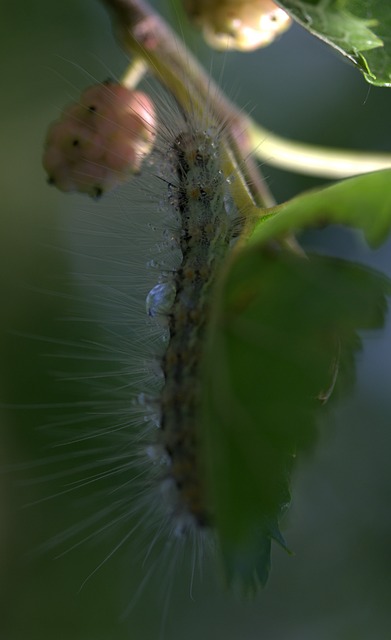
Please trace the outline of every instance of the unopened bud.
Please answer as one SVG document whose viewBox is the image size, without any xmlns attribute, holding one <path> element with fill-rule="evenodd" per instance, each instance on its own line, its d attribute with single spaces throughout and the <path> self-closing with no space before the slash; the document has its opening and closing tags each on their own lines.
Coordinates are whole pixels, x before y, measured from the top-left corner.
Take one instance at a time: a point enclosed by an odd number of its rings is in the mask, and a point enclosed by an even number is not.
<svg viewBox="0 0 391 640">
<path fill-rule="evenodd" d="M 82 94 L 78 103 L 70 105 L 62 114 L 61 118 L 50 126 L 47 133 L 43 158 L 43 165 L 48 174 L 48 181 L 63 191 L 78 191 L 97 197 L 106 191 L 126 181 L 130 175 L 139 172 L 144 159 L 152 150 L 156 134 L 156 118 L 154 106 L 150 98 L 142 92 L 128 89 L 117 83 L 106 82 L 87 88 Z"/>
<path fill-rule="evenodd" d="M 214 48 L 223 50 L 234 49 L 247 51 L 268 45 L 281 33 L 285 31 L 291 24 L 291 19 L 285 11 L 279 7 L 271 0 L 184 0 L 185 7 L 189 15 L 202 29 L 205 40 Z"/>
</svg>

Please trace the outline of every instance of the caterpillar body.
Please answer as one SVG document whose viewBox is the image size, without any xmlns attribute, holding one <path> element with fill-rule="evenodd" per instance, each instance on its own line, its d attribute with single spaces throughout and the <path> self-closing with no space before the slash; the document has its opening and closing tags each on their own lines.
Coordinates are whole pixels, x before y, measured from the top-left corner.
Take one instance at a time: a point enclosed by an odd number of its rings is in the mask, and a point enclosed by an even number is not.
<svg viewBox="0 0 391 640">
<path fill-rule="evenodd" d="M 97 197 L 139 169 L 141 160 L 155 147 L 148 161 L 153 175 L 144 176 L 144 202 L 155 208 L 153 229 L 158 232 L 155 255 L 149 263 L 158 273 L 153 286 L 144 289 L 150 334 L 145 338 L 137 333 L 134 309 L 129 320 L 135 335 L 126 345 L 125 377 L 130 373 L 129 361 L 138 362 L 138 375 L 132 371 L 132 381 L 125 385 L 137 400 L 127 424 L 143 424 L 142 435 L 132 434 L 139 450 L 140 439 L 146 439 L 145 448 L 152 468 L 149 477 L 145 457 L 141 455 L 141 468 L 137 478 L 143 506 L 151 499 L 146 513 L 152 514 L 156 530 L 192 537 L 200 533 L 203 541 L 215 523 L 220 543 L 224 537 L 219 527 L 220 499 L 214 500 L 217 484 L 210 474 L 212 463 L 207 458 L 205 440 L 211 450 L 204 410 L 207 404 L 208 419 L 215 410 L 215 401 L 220 406 L 229 403 L 230 391 L 214 379 L 212 396 L 206 397 L 206 361 L 211 352 L 208 325 L 214 330 L 211 309 L 220 289 L 216 285 L 225 261 L 239 237 L 244 237 L 253 217 L 259 217 L 255 194 L 260 196 L 262 179 L 246 159 L 246 120 L 241 120 L 235 107 L 224 105 L 218 87 L 201 82 L 201 91 L 189 81 L 188 91 L 182 97 L 168 86 L 168 92 L 176 101 L 163 103 L 156 119 L 152 101 L 145 94 L 121 89 L 107 81 L 100 89 L 87 91 L 75 108 L 68 109 L 58 126 L 49 130 L 44 163 L 51 183 L 66 191 L 76 189 Z M 243 563 L 243 545 L 247 545 L 247 532 L 241 538 L 240 545 L 232 544 L 233 552 L 220 549 L 228 580 L 237 574 L 246 589 L 267 580 L 271 538 L 283 543 L 273 514 L 251 527 L 257 550 Z M 129 248 L 140 243 L 136 237 L 137 223 L 133 225 L 135 234 L 129 234 L 129 227 L 135 219 L 136 202 L 133 196 L 131 210 L 126 203 L 121 212 L 129 236 L 124 267 L 129 271 Z M 138 287 L 151 277 L 137 264 Z M 62 154 L 51 153 L 50 136 L 54 136 L 55 148 L 60 142 Z M 285 493 L 278 494 L 278 508 L 287 501 Z M 129 163 L 129 150 L 123 140 L 136 152 Z M 135 289 L 129 290 L 125 295 L 135 301 Z M 131 458 L 140 464 L 140 457 L 132 451 Z M 111 127 L 118 119 L 119 129 Z M 125 473 L 130 467 L 125 464 L 122 469 Z M 79 139 L 86 134 L 86 144 Z M 150 239 L 148 254 L 154 242 Z"/>
<path fill-rule="evenodd" d="M 182 111 L 168 98 L 159 102 L 155 147 L 140 176 L 135 177 L 129 191 L 119 191 L 106 201 L 94 202 L 83 220 L 83 232 L 75 223 L 73 237 L 78 244 L 83 237 L 82 253 L 85 253 L 85 237 L 100 239 L 96 260 L 112 270 L 111 247 L 122 272 L 115 271 L 112 280 L 125 278 L 125 285 L 121 285 L 121 298 L 127 300 L 124 315 L 116 294 L 111 305 L 112 290 L 107 285 L 110 278 L 106 273 L 92 275 L 94 296 L 97 288 L 107 319 L 100 318 L 114 337 L 110 342 L 114 361 L 118 352 L 123 368 L 118 384 L 123 408 L 104 408 L 104 413 L 111 415 L 120 409 L 119 430 L 115 417 L 112 426 L 95 427 L 90 435 L 87 428 L 79 438 L 104 437 L 104 452 L 95 477 L 98 482 L 109 475 L 125 478 L 121 486 L 132 486 L 130 493 L 112 506 L 112 522 L 131 520 L 135 515 L 149 530 L 143 535 L 153 547 L 160 538 L 189 541 L 202 555 L 209 543 L 213 543 L 213 506 L 205 480 L 201 420 L 201 392 L 204 343 L 216 281 L 227 255 L 231 252 L 244 226 L 244 217 L 235 204 L 231 192 L 231 184 L 235 179 L 222 171 L 222 144 L 225 134 L 224 125 L 213 125 L 206 106 L 203 114 Z M 106 112 L 111 101 L 115 104 L 117 97 L 110 84 L 106 82 L 102 87 Z M 100 106 L 96 90 L 93 114 L 99 124 Z M 100 185 L 89 179 L 87 188 L 94 195 Z M 102 246 L 101 237 L 114 238 L 113 246 L 108 239 Z M 75 181 L 83 178 L 75 167 Z M 107 518 L 107 510 L 102 509 L 102 518 Z M 84 272 L 87 266 L 82 264 L 78 270 Z M 129 524 L 129 531 L 140 526 Z M 129 261 L 130 253 L 138 257 Z M 113 432 L 119 436 L 115 444 Z"/>
<path fill-rule="evenodd" d="M 188 516 L 200 526 L 210 523 L 211 515 L 205 501 L 198 458 L 199 444 L 200 367 L 202 358 L 202 344 L 214 282 L 218 271 L 231 244 L 239 232 L 240 218 L 229 197 L 227 181 L 220 168 L 219 148 L 210 132 L 190 129 L 180 133 L 176 138 L 169 152 L 169 163 L 173 169 L 168 187 L 169 193 L 168 200 L 179 225 L 171 241 L 177 245 L 181 255 L 181 263 L 177 269 L 152 289 L 147 298 L 148 313 L 153 316 L 162 313 L 168 317 L 169 342 L 161 364 L 164 381 L 158 401 L 160 408 L 160 429 L 159 438 L 170 459 L 168 475 L 176 486 L 178 501 L 175 511 L 186 522 Z M 172 306 L 168 308 L 167 299 L 172 296 Z"/>
</svg>

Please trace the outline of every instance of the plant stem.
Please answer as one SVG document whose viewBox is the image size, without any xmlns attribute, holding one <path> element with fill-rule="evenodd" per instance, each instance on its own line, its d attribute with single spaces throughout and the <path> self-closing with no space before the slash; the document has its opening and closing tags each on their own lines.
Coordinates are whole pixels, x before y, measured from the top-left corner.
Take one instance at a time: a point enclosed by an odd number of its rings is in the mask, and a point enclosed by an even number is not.
<svg viewBox="0 0 391 640">
<path fill-rule="evenodd" d="M 344 178 L 387 168 L 391 168 L 391 154 L 328 148 L 294 141 L 277 136 L 254 122 L 249 121 L 248 134 L 250 138 L 253 153 L 267 164 L 291 171 L 328 178 Z"/>
<path fill-rule="evenodd" d="M 148 70 L 148 66 L 147 65 L 142 58 L 135 57 L 132 62 L 127 69 L 121 80 L 122 84 L 129 89 L 135 89 L 139 83 L 142 79 Z"/>
</svg>

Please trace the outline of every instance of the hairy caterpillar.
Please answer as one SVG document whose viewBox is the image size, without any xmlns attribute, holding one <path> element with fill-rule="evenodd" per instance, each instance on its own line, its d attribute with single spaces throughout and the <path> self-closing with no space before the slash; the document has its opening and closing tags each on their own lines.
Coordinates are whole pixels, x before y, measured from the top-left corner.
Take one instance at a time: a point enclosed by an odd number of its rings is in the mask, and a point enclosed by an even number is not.
<svg viewBox="0 0 391 640">
<path fill-rule="evenodd" d="M 232 250 L 244 220 L 235 207 L 230 191 L 230 177 L 226 178 L 221 168 L 221 141 L 225 126 L 210 127 L 207 112 L 204 121 L 193 113 L 184 114 L 167 99 L 161 105 L 156 147 L 148 164 L 130 188 L 130 195 L 119 192 L 109 199 L 112 209 L 108 215 L 105 201 L 94 204 L 83 218 L 82 229 L 76 219 L 72 243 L 91 256 L 86 261 L 81 258 L 77 271 L 84 272 L 95 260 L 85 241 L 93 246 L 98 237 L 98 247 L 91 250 L 97 261 L 98 275 L 83 276 L 94 292 L 99 316 L 113 337 L 111 351 L 106 357 L 119 362 L 118 380 L 119 392 L 114 391 L 113 408 L 102 385 L 100 398 L 92 411 L 114 416 L 110 421 L 97 415 L 94 427 L 88 417 L 85 425 L 73 425 L 71 438 L 65 431 L 64 447 L 72 449 L 85 439 L 102 451 L 94 465 L 87 447 L 75 472 L 81 478 L 70 487 L 71 492 L 82 489 L 85 483 L 98 487 L 110 476 L 117 478 L 123 493 L 115 503 L 92 516 L 96 531 L 90 531 L 90 520 L 57 538 L 62 541 L 76 536 L 76 542 L 95 537 L 119 523 L 134 520 L 135 513 L 145 529 L 143 547 L 149 557 L 161 537 L 164 545 L 182 547 L 186 538 L 190 542 L 189 557 L 193 572 L 214 542 L 210 527 L 213 522 L 204 492 L 202 463 L 199 459 L 199 426 L 197 422 L 198 380 L 202 354 L 202 345 L 214 280 L 227 254 Z M 119 543 L 137 535 L 140 525 L 132 525 Z M 114 286 L 105 271 L 113 259 L 118 263 L 113 276 Z M 140 244 L 138 258 L 129 260 L 129 249 Z M 123 490 L 131 483 L 138 497 L 133 498 Z M 92 372 L 86 376 L 90 386 L 99 375 Z M 91 475 L 83 476 L 83 468 L 90 468 Z M 91 362 L 99 346 L 92 347 Z M 83 349 L 87 362 L 89 349 Z"/>
<path fill-rule="evenodd" d="M 205 326 L 208 320 L 208 309 L 216 275 L 239 230 L 240 218 L 231 201 L 227 182 L 221 170 L 219 143 L 213 132 L 189 128 L 177 136 L 169 151 L 172 176 L 169 199 L 173 212 L 178 218 L 178 229 L 171 239 L 181 252 L 181 265 L 165 283 L 156 285 L 147 296 L 148 313 L 152 316 L 160 314 L 168 318 L 169 341 L 162 363 L 164 383 L 159 399 L 161 421 L 162 443 L 171 460 L 169 474 L 179 494 L 179 512 L 183 512 L 185 519 L 190 516 L 198 526 L 205 526 L 210 520 L 203 492 L 200 463 L 198 459 L 199 439 L 197 432 L 199 398 L 199 379 Z M 167 305 L 166 297 L 172 295 L 173 300 L 171 306 Z"/>
</svg>

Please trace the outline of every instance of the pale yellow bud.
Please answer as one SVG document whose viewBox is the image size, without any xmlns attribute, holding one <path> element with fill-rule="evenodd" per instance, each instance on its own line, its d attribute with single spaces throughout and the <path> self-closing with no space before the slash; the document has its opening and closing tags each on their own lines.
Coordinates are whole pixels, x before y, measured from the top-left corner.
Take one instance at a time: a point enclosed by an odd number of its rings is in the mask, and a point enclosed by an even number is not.
<svg viewBox="0 0 391 640">
<path fill-rule="evenodd" d="M 206 41 L 214 48 L 223 50 L 234 49 L 247 51 L 268 45 L 274 41 L 277 36 L 285 31 L 291 25 L 291 19 L 288 14 L 271 0 L 184 0 L 185 7 L 189 15 L 202 30 Z"/>
</svg>

